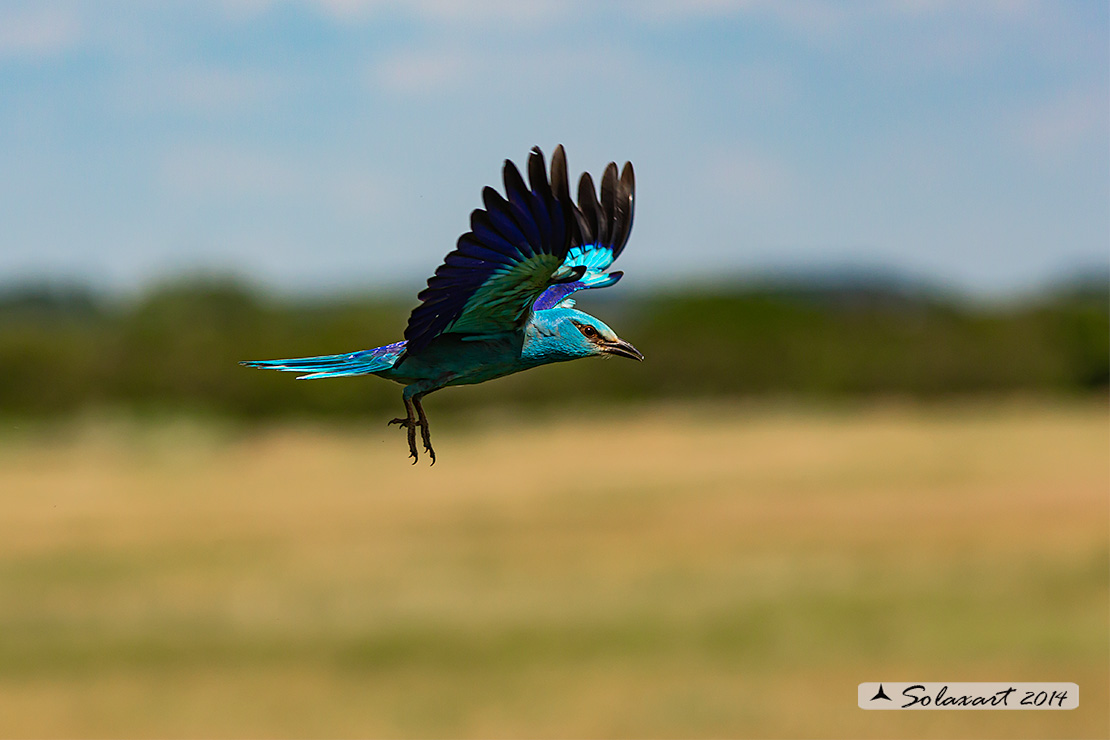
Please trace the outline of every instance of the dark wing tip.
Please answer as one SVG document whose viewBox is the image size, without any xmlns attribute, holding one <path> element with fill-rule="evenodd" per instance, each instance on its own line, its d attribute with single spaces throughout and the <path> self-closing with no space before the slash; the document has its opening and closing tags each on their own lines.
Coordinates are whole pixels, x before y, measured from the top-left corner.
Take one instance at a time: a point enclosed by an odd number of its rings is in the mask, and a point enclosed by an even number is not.
<svg viewBox="0 0 1110 740">
<path fill-rule="evenodd" d="M 583 244 L 592 244 L 598 242 L 600 235 L 600 223 L 602 219 L 601 207 L 598 202 L 593 180 L 588 172 L 584 172 L 580 177 L 578 189 L 578 200 L 579 222 Z"/>
<path fill-rule="evenodd" d="M 618 175 L 616 162 L 609 162 L 600 179 L 600 200 L 594 187 L 594 183 L 589 173 L 584 173 L 579 181 L 577 210 L 582 244 L 597 244 L 611 249 L 614 259 L 620 254 L 627 242 L 631 231 L 634 209 L 635 175 L 631 162 L 626 162 Z"/>
<path fill-rule="evenodd" d="M 616 200 L 616 205 L 619 216 L 619 226 L 615 241 L 616 247 L 614 254 L 618 255 L 628 241 L 632 227 L 634 214 L 635 186 L 635 176 L 632 162 L 626 162 L 621 173 Z"/>
<path fill-rule="evenodd" d="M 523 198 L 523 194 L 528 191 L 523 178 L 515 164 L 510 160 L 506 158 L 503 168 L 503 181 L 505 186 L 507 199 L 511 202 L 514 202 L 514 197 Z"/>
<path fill-rule="evenodd" d="M 630 161 L 625 163 L 621 173 L 620 180 L 621 192 L 620 199 L 626 199 L 631 202 L 634 196 L 635 186 L 635 179 L 634 168 Z"/>
<path fill-rule="evenodd" d="M 620 219 L 617 210 L 617 165 L 611 161 L 606 167 L 601 178 L 600 191 L 600 202 L 602 210 L 602 219 L 599 238 L 603 244 L 613 245 L 620 225 Z M 614 254 L 618 250 L 614 249 Z"/>
<path fill-rule="evenodd" d="M 552 189 L 547 176 L 546 165 L 542 151 L 538 146 L 532 148 L 528 161 L 528 169 L 529 181 L 532 191 L 540 196 L 546 202 L 552 198 Z"/>
<path fill-rule="evenodd" d="M 573 202 L 570 197 L 569 182 L 565 150 L 561 144 L 556 147 L 552 155 L 550 184 L 555 198 L 568 207 L 573 207 Z"/>
</svg>

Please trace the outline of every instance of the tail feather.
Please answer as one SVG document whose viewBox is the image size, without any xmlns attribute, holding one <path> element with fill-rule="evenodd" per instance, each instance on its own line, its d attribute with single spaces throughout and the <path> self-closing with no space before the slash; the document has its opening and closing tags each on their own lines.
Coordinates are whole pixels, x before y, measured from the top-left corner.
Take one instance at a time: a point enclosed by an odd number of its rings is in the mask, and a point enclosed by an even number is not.
<svg viewBox="0 0 1110 740">
<path fill-rule="evenodd" d="M 385 370 L 393 366 L 404 352 L 406 343 L 402 341 L 373 349 L 335 355 L 275 360 L 243 361 L 238 364 L 254 368 L 305 373 L 297 379 L 311 379 L 369 374 Z"/>
</svg>

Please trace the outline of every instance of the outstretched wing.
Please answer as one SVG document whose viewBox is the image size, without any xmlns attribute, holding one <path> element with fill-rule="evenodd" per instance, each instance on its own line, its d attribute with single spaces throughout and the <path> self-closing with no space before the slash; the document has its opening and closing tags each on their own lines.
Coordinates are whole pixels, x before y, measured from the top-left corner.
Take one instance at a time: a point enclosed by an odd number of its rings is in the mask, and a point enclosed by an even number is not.
<svg viewBox="0 0 1110 740">
<path fill-rule="evenodd" d="M 563 265 L 564 269 L 582 267 L 586 270 L 579 279 L 552 286 L 545 290 L 536 301 L 533 308 L 539 310 L 554 307 L 576 290 L 607 287 L 616 283 L 623 276 L 622 272 L 604 272 L 620 254 L 628 240 L 633 222 L 635 183 L 634 171 L 631 162 L 626 162 L 618 179 L 616 163 L 610 162 L 602 176 L 600 202 L 596 194 L 593 181 L 588 173 L 583 174 L 579 183 L 578 205 L 575 210 L 577 230 Z"/>
<path fill-rule="evenodd" d="M 529 188 L 512 162 L 506 160 L 503 171 L 506 198 L 488 186 L 483 191 L 484 208 L 471 213 L 471 231 L 460 236 L 455 250 L 448 255 L 418 297 L 422 303 L 412 311 L 405 333 L 408 352 L 417 352 L 443 333 L 478 335 L 499 333 L 520 328 L 530 316 L 535 299 L 548 287 L 559 282 L 576 280 L 586 272 L 585 266 L 564 265 L 575 232 L 574 207 L 567 186 L 565 155 L 560 145 L 552 157 L 552 183 L 548 182 L 542 151 L 533 147 L 528 163 Z"/>
</svg>

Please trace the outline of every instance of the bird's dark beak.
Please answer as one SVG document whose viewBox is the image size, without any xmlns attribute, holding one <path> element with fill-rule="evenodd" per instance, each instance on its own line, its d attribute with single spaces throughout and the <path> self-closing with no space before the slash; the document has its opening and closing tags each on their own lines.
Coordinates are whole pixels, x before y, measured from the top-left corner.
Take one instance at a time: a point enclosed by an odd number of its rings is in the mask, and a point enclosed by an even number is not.
<svg viewBox="0 0 1110 740">
<path fill-rule="evenodd" d="M 615 342 L 607 343 L 600 346 L 604 353 L 628 358 L 643 361 L 645 357 L 631 344 L 618 338 Z"/>
</svg>

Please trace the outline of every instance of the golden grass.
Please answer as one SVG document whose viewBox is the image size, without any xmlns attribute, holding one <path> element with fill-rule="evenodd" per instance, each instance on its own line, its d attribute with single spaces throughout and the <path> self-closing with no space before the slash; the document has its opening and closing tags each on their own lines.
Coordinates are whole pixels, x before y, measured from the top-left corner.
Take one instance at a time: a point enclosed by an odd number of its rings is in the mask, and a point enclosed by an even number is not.
<svg viewBox="0 0 1110 740">
<path fill-rule="evenodd" d="M 53 736 L 978 737 L 1106 737 L 1108 726 L 1110 431 L 1104 406 L 996 405 L 816 412 L 703 406 L 656 408 L 615 416 L 436 428 L 437 466 L 408 466 L 401 435 L 373 421 L 362 431 L 286 426 L 249 436 L 192 425 L 88 424 L 57 438 L 7 435 L 0 452 L 0 736 Z M 855 684 L 867 680 L 1076 681 L 1081 689 L 1080 709 L 1069 712 L 865 712 L 855 707 Z"/>
</svg>

